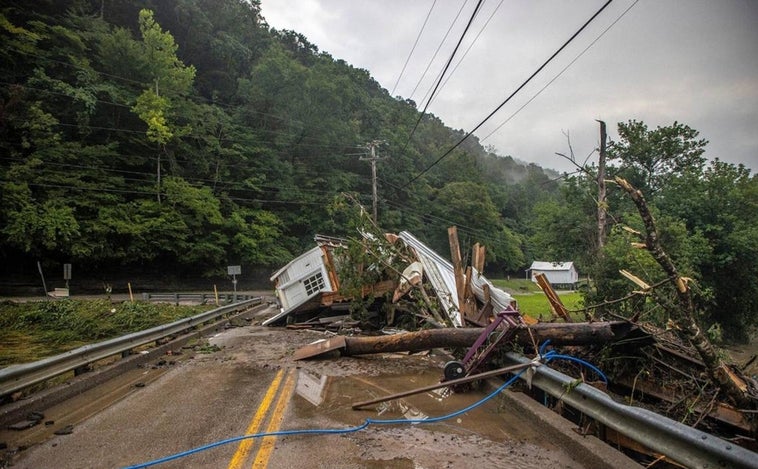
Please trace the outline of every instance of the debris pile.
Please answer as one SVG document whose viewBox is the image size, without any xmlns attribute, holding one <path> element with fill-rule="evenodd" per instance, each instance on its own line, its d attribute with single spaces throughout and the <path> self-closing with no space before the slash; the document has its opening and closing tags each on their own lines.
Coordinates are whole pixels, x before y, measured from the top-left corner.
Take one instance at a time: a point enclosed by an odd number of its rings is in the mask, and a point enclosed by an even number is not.
<svg viewBox="0 0 758 469">
<path fill-rule="evenodd" d="M 315 236 L 317 246 L 296 258 L 271 276 L 281 308 L 280 313 L 265 321 L 263 325 L 280 325 L 286 323 L 288 327 L 339 330 L 358 327 L 417 329 L 473 326 L 484 327 L 496 311 L 501 311 L 515 302 L 508 293 L 495 287 L 481 273 L 484 262 L 484 248 L 477 244 L 473 250 L 473 265 L 464 270 L 460 262 L 460 254 L 451 264 L 408 232 L 388 234 L 381 237 L 364 232 L 361 241 Z"/>
<path fill-rule="evenodd" d="M 366 233 L 358 241 L 317 236 L 315 247 L 292 261 L 272 276 L 281 308 L 280 313 L 265 321 L 263 325 L 285 325 L 289 328 L 331 331 L 329 337 L 298 350 L 295 359 L 318 357 L 337 350 L 343 355 L 420 351 L 443 347 L 458 354 L 444 369 L 440 380 L 454 382 L 501 365 L 498 355 L 516 349 L 528 355 L 537 353 L 538 345 L 550 340 L 552 346 L 568 348 L 572 354 L 595 364 L 610 378 L 610 386 L 593 382 L 632 406 L 644 406 L 660 414 L 729 439 L 735 444 L 758 450 L 756 415 L 758 388 L 755 381 L 733 365 L 723 365 L 728 380 L 743 392 L 748 406 L 736 406 L 711 377 L 698 349 L 676 334 L 676 329 L 662 330 L 652 325 L 620 317 L 613 321 L 596 321 L 587 313 L 588 322 L 574 322 L 549 282 L 537 275 L 536 280 L 545 294 L 553 312 L 551 322 L 539 321 L 521 313 L 511 295 L 495 286 L 483 275 L 484 247 L 475 244 L 471 257 L 473 265 L 463 268 L 456 233 L 453 226 L 449 231 L 452 262 L 446 260 L 407 232 L 380 236 Z M 642 453 L 641 448 L 611 432 L 604 438 Z M 580 368 L 567 363 L 562 370 L 571 375 L 582 375 Z M 553 402 L 554 409 L 571 418 L 572 411 L 558 402 Z"/>
</svg>

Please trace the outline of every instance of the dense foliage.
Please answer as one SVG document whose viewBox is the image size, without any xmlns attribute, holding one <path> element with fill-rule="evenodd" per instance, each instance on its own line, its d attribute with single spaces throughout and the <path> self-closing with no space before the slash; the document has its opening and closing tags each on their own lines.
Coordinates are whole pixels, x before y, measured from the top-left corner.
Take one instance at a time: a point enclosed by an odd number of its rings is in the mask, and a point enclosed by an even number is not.
<svg viewBox="0 0 758 469">
<path fill-rule="evenodd" d="M 492 276 L 522 271 L 534 260 L 571 260 L 594 280 L 586 301 L 597 303 L 625 296 L 634 286 L 619 276 L 619 268 L 634 271 L 653 285 L 663 277 L 646 252 L 631 249 L 621 224 L 641 228 L 632 203 L 611 187 L 607 201 L 609 233 L 603 250 L 597 247 L 595 166 L 559 182 L 540 168 L 497 155 L 471 137 L 438 164 L 425 171 L 464 135 L 431 115 L 424 116 L 412 134 L 419 115 L 414 102 L 390 95 L 368 73 L 322 52 L 299 33 L 269 29 L 255 0 L 43 0 L 32 2 L 6 0 L 0 7 L 0 254 L 5 275 L 34 269 L 36 260 L 56 269 L 66 261 L 94 277 L 123 269 L 209 276 L 223 274 L 228 264 L 269 269 L 278 267 L 311 246 L 314 234 L 341 236 L 356 234 L 333 207 L 353 198 L 371 206 L 371 167 L 359 158 L 368 142 L 380 140 L 379 183 L 379 225 L 386 231 L 408 230 L 442 254 L 447 252 L 446 227 L 456 224 L 464 249 L 477 241 L 487 245 L 487 269 Z M 758 182 L 747 168 L 716 161 L 706 164 L 705 146 L 695 130 L 679 123 L 650 130 L 643 122 L 619 123 L 618 140 L 609 146 L 608 178 L 623 176 L 644 192 L 658 220 L 664 245 L 682 271 L 695 280 L 702 319 L 708 324 L 720 323 L 729 335 L 742 338 L 757 321 L 758 271 Z M 615 308 L 665 321 L 666 313 L 646 298 L 637 297 Z"/>
<path fill-rule="evenodd" d="M 544 183 L 544 194 L 558 189 L 539 167 L 528 167 L 486 151 L 475 139 L 468 140 L 436 167 L 411 184 L 407 183 L 463 136 L 429 114 L 408 139 L 419 115 L 413 102 L 390 96 L 367 72 L 321 52 L 298 32 L 271 30 L 260 15 L 258 3 L 238 0 L 119 0 L 115 1 L 45 0 L 37 2 L 5 1 L 0 12 L 0 135 L 0 227 L 4 265 L 31 266 L 39 259 L 57 271 L 62 262 L 74 262 L 78 272 L 96 273 L 126 267 L 209 275 L 223 274 L 227 264 L 276 268 L 311 245 L 314 234 L 343 235 L 346 228 L 330 216 L 329 205 L 342 193 L 357 194 L 362 204 L 371 205 L 370 165 L 358 158 L 368 141 L 381 140 L 379 170 L 379 219 L 385 230 L 410 230 L 444 252 L 446 226 L 458 224 L 465 242 L 483 241 L 491 247 L 491 267 L 502 270 L 524 268 L 523 237 L 517 234 L 529 209 L 529 188 Z"/>
<path fill-rule="evenodd" d="M 642 191 L 657 223 L 662 246 L 683 276 L 691 279 L 703 325 L 713 331 L 723 331 L 728 338 L 745 340 L 758 323 L 758 215 L 758 177 L 747 168 L 715 160 L 708 163 L 704 156 L 706 141 L 698 138 L 698 131 L 679 123 L 653 129 L 638 121 L 630 121 L 618 125 L 619 140 L 610 144 L 606 180 L 620 175 Z M 665 274 L 647 251 L 632 246 L 640 240 L 621 227 L 628 227 L 644 233 L 640 215 L 621 189 L 611 184 L 605 204 L 610 229 L 603 249 L 597 247 L 597 167 L 588 165 L 581 174 L 569 179 L 563 188 L 564 199 L 537 205 L 532 246 L 539 251 L 574 259 L 594 280 L 594 288 L 586 293 L 588 304 L 601 304 L 624 297 L 639 287 L 620 275 L 619 270 L 628 270 L 652 285 L 665 281 Z M 667 325 L 674 302 L 671 286 L 664 283 L 649 296 L 636 295 L 626 301 L 598 310 L 620 312 L 629 316 L 643 314 L 642 319 Z"/>
</svg>

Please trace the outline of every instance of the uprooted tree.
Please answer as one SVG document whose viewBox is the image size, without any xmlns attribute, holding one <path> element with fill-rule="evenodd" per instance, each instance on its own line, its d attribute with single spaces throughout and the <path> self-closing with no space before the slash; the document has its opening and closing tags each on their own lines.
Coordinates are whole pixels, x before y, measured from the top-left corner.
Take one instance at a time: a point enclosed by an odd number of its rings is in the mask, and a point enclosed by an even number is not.
<svg viewBox="0 0 758 469">
<path fill-rule="evenodd" d="M 642 193 L 626 180 L 617 176 L 614 181 L 630 196 L 638 210 L 645 227 L 646 234 L 630 229 L 626 231 L 636 234 L 642 243 L 635 244 L 635 247 L 646 249 L 665 272 L 669 281 L 674 285 L 677 297 L 677 302 L 674 306 L 664 303 L 664 307 L 668 309 L 677 327 L 696 350 L 705 364 L 709 377 L 732 402 L 739 407 L 748 408 L 754 407 L 755 401 L 749 394 L 747 384 L 728 367 L 721 359 L 707 337 L 698 324 L 696 318 L 697 314 L 695 304 L 689 284 L 691 280 L 681 276 L 671 259 L 662 248 L 655 221 L 649 209 Z"/>
</svg>

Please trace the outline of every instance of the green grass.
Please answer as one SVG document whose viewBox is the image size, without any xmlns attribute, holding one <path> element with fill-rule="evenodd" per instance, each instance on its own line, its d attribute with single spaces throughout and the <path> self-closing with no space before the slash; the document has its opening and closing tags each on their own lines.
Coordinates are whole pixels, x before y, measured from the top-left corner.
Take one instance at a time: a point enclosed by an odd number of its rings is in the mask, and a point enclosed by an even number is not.
<svg viewBox="0 0 758 469">
<path fill-rule="evenodd" d="M 552 313 L 546 296 L 540 292 L 532 294 L 514 294 L 513 296 L 517 301 L 521 312 L 530 316 L 536 319 L 548 320 L 552 318 Z M 579 292 L 571 292 L 569 293 L 563 293 L 559 295 L 561 301 L 569 311 L 583 308 L 583 298 Z M 584 315 L 575 313 L 571 315 L 575 320 L 584 321 Z"/>
<path fill-rule="evenodd" d="M 0 341 L 3 345 L 0 349 L 0 366 L 29 362 L 68 351 L 83 345 L 100 341 L 164 324 L 208 310 L 210 306 L 189 306 L 140 302 L 126 302 L 114 304 L 107 300 L 80 300 L 64 299 L 36 302 L 18 303 L 6 301 L 0 303 Z"/>
<path fill-rule="evenodd" d="M 541 293 L 541 290 L 537 284 L 527 279 L 489 279 L 496 286 L 511 294 Z"/>
<path fill-rule="evenodd" d="M 527 279 L 489 279 L 493 284 L 498 287 L 511 294 L 517 301 L 521 312 L 530 316 L 536 319 L 548 320 L 552 318 L 552 313 L 547 298 L 537 284 Z M 559 297 L 564 305 L 569 311 L 583 308 L 583 299 L 580 292 L 572 291 L 574 292 L 559 293 Z M 581 313 L 571 315 L 576 321 L 584 321 L 584 315 Z"/>
</svg>

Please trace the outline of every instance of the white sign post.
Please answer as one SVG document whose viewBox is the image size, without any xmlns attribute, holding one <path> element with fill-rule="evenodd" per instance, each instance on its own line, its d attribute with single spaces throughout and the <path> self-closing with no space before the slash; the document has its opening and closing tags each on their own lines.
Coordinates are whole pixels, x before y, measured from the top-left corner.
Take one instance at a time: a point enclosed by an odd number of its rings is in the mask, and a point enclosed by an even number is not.
<svg viewBox="0 0 758 469">
<path fill-rule="evenodd" d="M 237 282 L 236 275 L 241 275 L 241 266 L 237 265 L 227 266 L 228 275 L 231 275 L 233 279 L 232 281 L 233 285 L 233 302 L 237 302 Z"/>
</svg>

